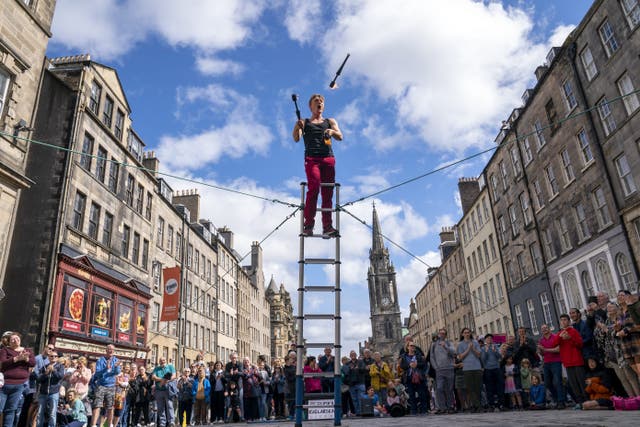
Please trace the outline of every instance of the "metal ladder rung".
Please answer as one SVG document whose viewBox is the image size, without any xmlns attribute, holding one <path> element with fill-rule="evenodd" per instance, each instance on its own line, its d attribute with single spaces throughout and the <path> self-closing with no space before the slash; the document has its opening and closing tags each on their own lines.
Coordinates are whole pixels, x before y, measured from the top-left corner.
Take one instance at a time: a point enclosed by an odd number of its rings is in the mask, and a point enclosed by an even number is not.
<svg viewBox="0 0 640 427">
<path fill-rule="evenodd" d="M 334 320 L 336 316 L 334 315 L 336 314 L 305 314 L 304 317 L 305 320 Z"/>
<path fill-rule="evenodd" d="M 334 208 L 317 208 L 317 211 L 324 212 L 333 212 L 334 210 Z"/>
<path fill-rule="evenodd" d="M 341 185 L 338 183 L 322 183 L 321 181 L 320 186 L 321 187 L 337 187 Z"/>
<path fill-rule="evenodd" d="M 304 289 L 305 291 L 314 292 L 334 292 L 337 288 L 333 286 L 317 285 L 313 285 L 315 286 L 305 286 Z"/>
<path fill-rule="evenodd" d="M 304 399 L 309 400 L 313 400 L 330 399 L 334 397 L 334 393 L 304 393 Z M 309 405 L 303 405 L 303 407 L 309 407 Z"/>
<path fill-rule="evenodd" d="M 333 378 L 335 373 L 331 372 L 306 372 L 308 373 L 303 373 L 303 377 L 306 378 Z"/>
<path fill-rule="evenodd" d="M 325 347 L 334 348 L 336 344 L 332 343 L 328 343 L 324 342 L 325 343 L 320 342 L 314 343 L 307 342 L 304 346 L 306 348 L 327 348 Z"/>
<path fill-rule="evenodd" d="M 305 258 L 302 262 L 305 264 L 335 264 L 337 263 L 335 259 L 331 258 Z"/>
</svg>

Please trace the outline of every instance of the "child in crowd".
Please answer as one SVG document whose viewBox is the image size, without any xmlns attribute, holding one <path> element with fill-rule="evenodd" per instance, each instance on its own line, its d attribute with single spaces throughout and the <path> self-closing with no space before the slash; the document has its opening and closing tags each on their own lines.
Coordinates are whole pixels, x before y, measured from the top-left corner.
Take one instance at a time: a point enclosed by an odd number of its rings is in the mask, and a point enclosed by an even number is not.
<svg viewBox="0 0 640 427">
<path fill-rule="evenodd" d="M 224 396 L 229 396 L 229 405 L 227 413 L 227 422 L 232 422 L 233 420 L 231 417 L 232 413 L 234 412 L 239 420 L 242 418 L 240 403 L 239 391 L 235 382 L 230 380 L 228 389 Z"/>
<path fill-rule="evenodd" d="M 613 409 L 613 403 L 611 399 L 612 393 L 611 388 L 612 388 L 609 376 L 604 369 L 595 359 L 589 358 L 587 362 L 588 368 L 585 381 L 586 385 L 585 391 L 588 393 L 590 400 L 586 401 L 582 404 L 582 409 L 586 410 L 601 409 Z"/>
<path fill-rule="evenodd" d="M 530 400 L 529 409 L 537 410 L 542 409 L 546 409 L 546 387 L 541 382 L 540 377 L 536 374 L 531 374 Z"/>
<path fill-rule="evenodd" d="M 522 391 L 520 396 L 526 405 L 529 401 L 529 395 L 531 384 L 532 375 L 531 366 L 529 359 L 523 358 L 520 364 L 520 383 Z"/>
<path fill-rule="evenodd" d="M 396 378 L 396 379 L 392 381 L 393 387 L 395 387 L 397 393 L 400 398 L 400 402 L 402 406 L 406 408 L 408 403 L 409 397 L 409 396 L 406 390 L 406 387 L 404 386 L 399 378 Z"/>
<path fill-rule="evenodd" d="M 367 390 L 367 391 L 362 397 L 363 399 L 367 399 L 371 401 L 373 408 L 373 415 L 377 417 L 382 416 L 385 410 L 380 401 L 378 396 L 375 392 L 375 390 L 371 385 Z"/>
<path fill-rule="evenodd" d="M 520 394 L 518 385 L 516 379 L 519 379 L 519 371 L 517 366 L 513 362 L 513 357 L 509 356 L 506 361 L 504 368 L 505 382 L 505 394 L 509 395 L 511 403 L 512 408 L 517 409 L 522 408 L 522 400 Z"/>
<path fill-rule="evenodd" d="M 397 393 L 395 387 L 389 387 L 387 390 L 386 402 L 384 406 L 384 413 L 385 413 L 394 417 L 399 417 L 404 415 L 406 411 L 405 407 L 402 405 L 400 397 Z"/>
</svg>

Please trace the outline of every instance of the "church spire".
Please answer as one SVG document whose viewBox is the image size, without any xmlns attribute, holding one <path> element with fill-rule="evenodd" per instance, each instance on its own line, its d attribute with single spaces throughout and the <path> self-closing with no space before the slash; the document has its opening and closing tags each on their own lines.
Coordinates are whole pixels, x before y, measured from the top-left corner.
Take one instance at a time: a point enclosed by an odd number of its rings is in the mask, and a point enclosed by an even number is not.
<svg viewBox="0 0 640 427">
<path fill-rule="evenodd" d="M 372 224 L 373 222 L 372 231 L 373 229 L 372 235 L 373 239 L 372 246 L 372 250 L 371 248 L 372 253 L 378 253 L 384 249 L 384 245 L 383 238 L 381 234 L 379 221 L 377 213 L 375 206 L 375 201 L 373 204 L 373 215 Z"/>
</svg>

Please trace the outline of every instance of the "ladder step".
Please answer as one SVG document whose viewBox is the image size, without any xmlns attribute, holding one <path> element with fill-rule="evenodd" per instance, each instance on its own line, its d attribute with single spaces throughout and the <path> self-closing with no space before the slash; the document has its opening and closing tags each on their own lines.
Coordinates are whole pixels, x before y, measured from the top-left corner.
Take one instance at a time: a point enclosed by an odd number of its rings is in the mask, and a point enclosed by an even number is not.
<svg viewBox="0 0 640 427">
<path fill-rule="evenodd" d="M 304 348 L 325 348 L 327 347 L 332 348 L 336 347 L 334 343 L 330 343 L 324 342 L 325 343 L 319 342 L 316 343 L 308 342 L 306 344 L 305 342 Z"/>
<path fill-rule="evenodd" d="M 317 208 L 317 211 L 324 212 L 332 212 L 336 209 L 332 208 Z"/>
<path fill-rule="evenodd" d="M 331 399 L 335 397 L 334 393 L 305 393 L 304 395 L 304 399 L 307 400 Z M 310 405 L 303 405 L 303 407 L 307 407 Z"/>
<path fill-rule="evenodd" d="M 304 289 L 305 291 L 314 292 L 333 292 L 337 289 L 333 286 L 305 286 Z"/>
<path fill-rule="evenodd" d="M 328 183 L 322 183 L 321 181 L 320 186 L 323 187 L 333 187 L 340 186 L 340 184 L 338 183 L 332 183 L 326 182 Z"/>
<path fill-rule="evenodd" d="M 334 372 L 311 372 L 307 373 L 303 373 L 303 377 L 306 378 L 323 378 L 321 377 L 328 378 L 333 378 L 334 376 Z"/>
<path fill-rule="evenodd" d="M 335 315 L 333 314 L 308 314 L 304 315 L 304 320 L 333 320 L 335 319 Z"/>
<path fill-rule="evenodd" d="M 335 264 L 336 260 L 332 258 L 305 258 L 303 262 L 303 263 L 308 264 Z"/>
</svg>

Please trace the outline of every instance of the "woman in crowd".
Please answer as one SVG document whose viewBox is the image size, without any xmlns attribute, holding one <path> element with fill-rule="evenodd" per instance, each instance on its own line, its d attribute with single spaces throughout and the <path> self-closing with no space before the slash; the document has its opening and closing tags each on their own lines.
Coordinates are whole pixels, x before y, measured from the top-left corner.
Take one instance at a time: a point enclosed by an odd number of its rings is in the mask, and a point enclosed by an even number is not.
<svg viewBox="0 0 640 427">
<path fill-rule="evenodd" d="M 88 393 L 89 388 L 89 384 L 92 375 L 91 371 L 87 366 L 87 359 L 84 357 L 79 357 L 76 362 L 76 367 L 75 371 L 71 375 L 70 382 L 72 389 L 73 387 L 78 397 L 81 401 L 85 399 Z"/>
<path fill-rule="evenodd" d="M 462 368 L 467 398 L 468 407 L 471 411 L 476 412 L 481 408 L 481 404 L 480 400 L 482 383 L 482 366 L 480 360 L 481 350 L 478 342 L 474 340 L 471 332 L 469 328 L 464 328 L 461 333 L 460 342 L 458 343 L 457 352 L 459 358 L 463 364 Z"/>
<path fill-rule="evenodd" d="M 251 365 L 249 357 L 245 357 L 243 360 L 242 374 L 241 375 L 243 387 L 244 413 L 244 417 L 246 421 L 254 421 L 259 419 L 259 414 L 258 405 L 260 393 L 261 393 L 259 383 L 260 379 L 257 373 L 257 367 Z"/>
<path fill-rule="evenodd" d="M 256 372 L 259 378 L 260 395 L 259 398 L 259 413 L 260 421 L 265 421 L 269 415 L 270 403 L 267 406 L 267 399 L 270 394 L 270 382 L 271 380 L 269 371 L 266 369 L 264 360 L 259 358 L 257 364 L 257 368 Z"/>
<path fill-rule="evenodd" d="M 87 416 L 85 407 L 75 389 L 71 389 L 66 392 L 66 399 L 65 412 L 67 416 L 67 423 L 62 427 L 83 427 L 87 422 Z"/>
<path fill-rule="evenodd" d="M 345 378 L 348 372 L 348 364 L 350 359 L 344 355 L 341 359 L 341 364 L 342 382 L 341 389 L 342 411 L 343 416 L 347 417 L 352 416 L 355 412 L 355 407 L 350 394 L 349 387 L 345 382 Z"/>
<path fill-rule="evenodd" d="M 600 354 L 602 354 L 604 366 L 608 368 L 613 369 L 628 396 L 640 396 L 640 382 L 637 375 L 623 355 L 620 340 L 615 336 L 617 332 L 615 328 L 620 314 L 618 305 L 614 302 L 609 302 L 606 307 L 607 315 L 605 322 L 596 321 L 594 332 L 594 339 Z"/>
<path fill-rule="evenodd" d="M 281 366 L 275 365 L 273 370 L 273 374 L 271 379 L 271 383 L 272 393 L 274 401 L 274 406 L 275 418 L 278 419 L 284 418 L 285 414 L 284 402 L 285 384 L 285 378 L 284 373 Z"/>
<path fill-rule="evenodd" d="M 310 377 L 304 379 L 305 389 L 305 393 L 320 393 L 322 390 L 320 377 Z M 303 373 L 317 373 L 322 372 L 320 368 L 317 365 L 315 356 L 308 356 L 305 362 L 305 365 L 303 369 Z"/>
<path fill-rule="evenodd" d="M 130 363 L 125 363 L 120 374 L 116 376 L 116 386 L 114 398 L 114 408 L 113 425 L 118 426 L 121 420 L 123 427 L 127 427 L 128 419 L 127 413 L 129 409 L 127 406 L 127 395 L 129 387 L 131 370 L 130 372 Z"/>
<path fill-rule="evenodd" d="M 629 310 L 628 303 L 632 298 L 631 293 L 626 290 L 620 290 L 617 295 L 618 303 L 620 306 L 620 312 L 615 330 L 616 330 L 616 337 L 620 339 L 623 355 L 625 359 L 638 376 L 640 376 L 640 325 L 635 323 L 634 319 Z"/>
<path fill-rule="evenodd" d="M 224 422 L 225 398 L 224 394 L 227 387 L 227 379 L 226 379 L 223 365 L 221 361 L 216 361 L 210 372 L 211 396 L 211 415 L 210 420 L 212 424 L 217 422 L 222 423 Z"/>
<path fill-rule="evenodd" d="M 369 366 L 369 371 L 371 379 L 371 385 L 380 398 L 380 402 L 384 403 L 386 399 L 387 384 L 389 380 L 393 379 L 393 375 L 389 366 L 386 362 L 382 360 L 380 352 L 373 352 L 374 363 Z"/>
<path fill-rule="evenodd" d="M 207 416 L 208 408 L 207 406 L 210 399 L 210 394 L 211 386 L 209 380 L 206 375 L 205 367 L 201 365 L 198 368 L 197 375 L 194 380 L 192 392 L 194 399 L 195 421 L 195 425 L 203 425 L 207 423 Z"/>
<path fill-rule="evenodd" d="M 182 374 L 178 380 L 177 384 L 178 394 L 177 398 L 178 400 L 178 418 L 179 424 L 181 427 L 186 419 L 186 424 L 190 424 L 193 405 L 193 386 L 194 380 L 190 375 L 190 368 L 184 368 Z"/>
<path fill-rule="evenodd" d="M 17 408 L 24 389 L 24 385 L 29 378 L 30 373 L 29 369 L 35 366 L 35 357 L 32 351 L 21 346 L 21 335 L 16 332 L 11 332 L 8 337 L 8 345 L 4 347 L 0 348 L 0 372 L 2 372 L 4 377 L 4 386 L 0 389 L 1 399 L 4 400 L 3 423 L 3 427 L 13 427 Z"/>
<path fill-rule="evenodd" d="M 403 372 L 402 381 L 409 394 L 409 402 L 411 414 L 426 414 L 429 409 L 429 397 L 427 387 L 426 373 L 428 370 L 427 364 L 422 353 L 416 352 L 415 344 L 410 342 L 407 349 L 408 351 L 401 356 L 401 368 Z"/>
<path fill-rule="evenodd" d="M 139 424 L 141 411 L 143 415 L 143 423 L 147 425 L 150 423 L 149 412 L 149 404 L 152 397 L 151 393 L 153 384 L 151 377 L 146 372 L 145 366 L 138 366 L 138 374 L 135 379 L 131 384 L 135 392 L 135 403 L 133 417 L 133 425 L 138 426 Z"/>
<path fill-rule="evenodd" d="M 611 380 L 602 366 L 593 358 L 589 358 L 587 361 L 586 384 L 585 390 L 589 396 L 589 400 L 582 403 L 582 409 L 586 410 L 599 409 L 613 409 L 613 403 L 611 399 L 612 394 L 611 387 Z"/>
</svg>

